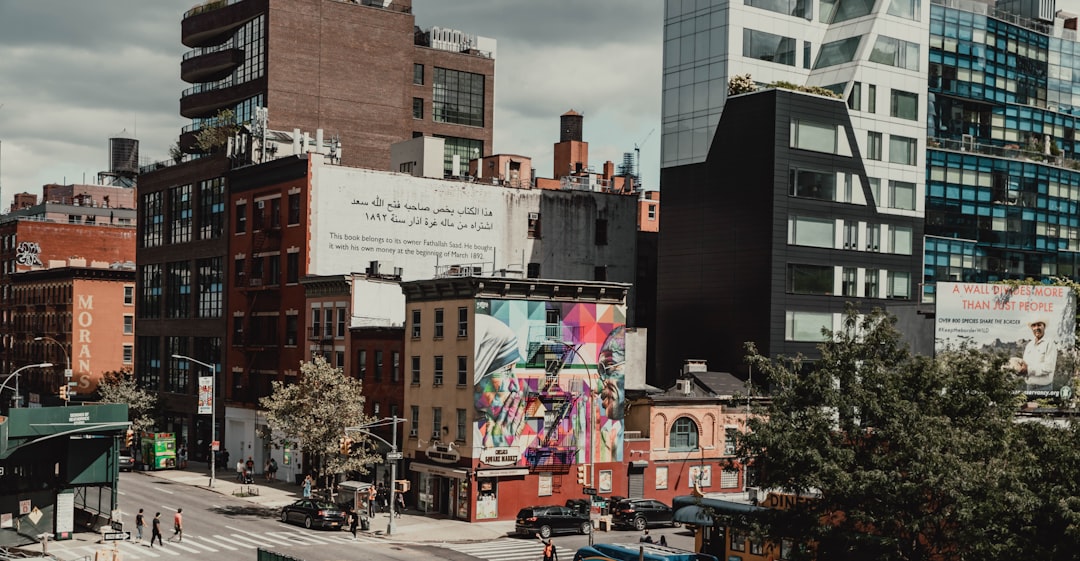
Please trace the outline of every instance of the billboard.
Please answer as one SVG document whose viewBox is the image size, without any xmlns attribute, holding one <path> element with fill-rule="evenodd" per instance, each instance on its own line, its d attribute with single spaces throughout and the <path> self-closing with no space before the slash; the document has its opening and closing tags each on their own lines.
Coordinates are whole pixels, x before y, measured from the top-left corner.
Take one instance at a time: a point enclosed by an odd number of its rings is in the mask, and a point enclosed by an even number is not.
<svg viewBox="0 0 1080 561">
<path fill-rule="evenodd" d="M 1031 397 L 1051 397 L 1072 391 L 1067 384 L 1073 374 L 1069 361 L 1061 360 L 1065 352 L 1074 348 L 1076 308 L 1075 295 L 1070 287 L 1039 285 L 1013 286 L 1002 284 L 939 282 L 937 286 L 937 304 L 935 330 L 935 348 L 937 352 L 966 345 L 972 348 L 995 352 L 1005 352 L 1010 356 L 1009 365 L 1022 379 L 1022 390 Z"/>
</svg>

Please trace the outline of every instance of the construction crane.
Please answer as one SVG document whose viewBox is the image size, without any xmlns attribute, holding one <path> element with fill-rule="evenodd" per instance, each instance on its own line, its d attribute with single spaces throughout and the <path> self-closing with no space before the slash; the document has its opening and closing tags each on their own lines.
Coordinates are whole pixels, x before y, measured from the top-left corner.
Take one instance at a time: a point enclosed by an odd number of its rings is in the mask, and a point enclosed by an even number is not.
<svg viewBox="0 0 1080 561">
<path fill-rule="evenodd" d="M 642 177 L 640 165 L 640 152 L 641 148 L 649 139 L 655 130 L 655 126 L 646 134 L 643 140 L 639 143 L 635 143 L 634 147 L 636 159 L 636 174 L 639 184 L 642 183 Z"/>
</svg>

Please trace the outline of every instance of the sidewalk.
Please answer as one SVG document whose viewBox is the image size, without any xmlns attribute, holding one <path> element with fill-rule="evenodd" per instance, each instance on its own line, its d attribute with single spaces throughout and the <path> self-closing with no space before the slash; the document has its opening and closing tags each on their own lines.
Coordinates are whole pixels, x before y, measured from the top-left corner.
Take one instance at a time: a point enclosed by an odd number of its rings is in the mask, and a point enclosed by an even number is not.
<svg viewBox="0 0 1080 561">
<path fill-rule="evenodd" d="M 357 532 L 369 536 L 383 537 L 388 540 L 410 543 L 461 543 L 490 541 L 505 536 L 513 531 L 514 521 L 501 521 L 474 523 L 448 519 L 435 514 L 424 515 L 410 509 L 394 520 L 393 536 L 386 536 L 390 520 L 388 513 L 379 513 L 371 520 L 370 530 Z M 209 470 L 204 463 L 190 463 L 186 469 L 135 472 L 148 476 L 167 480 L 171 482 L 209 489 L 220 494 L 237 498 L 268 508 L 276 509 L 293 502 L 301 497 L 301 486 L 280 480 L 268 482 L 257 476 L 254 486 L 236 483 L 234 470 L 218 470 L 212 490 L 209 486 L 210 481 Z M 248 494 L 251 490 L 258 494 Z"/>
</svg>

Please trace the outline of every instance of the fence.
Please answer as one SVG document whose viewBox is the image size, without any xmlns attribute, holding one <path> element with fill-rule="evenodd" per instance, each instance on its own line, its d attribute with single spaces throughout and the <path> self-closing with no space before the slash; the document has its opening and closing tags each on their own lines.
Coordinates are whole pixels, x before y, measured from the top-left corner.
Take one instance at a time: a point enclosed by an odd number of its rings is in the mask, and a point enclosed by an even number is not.
<svg viewBox="0 0 1080 561">
<path fill-rule="evenodd" d="M 257 551 L 257 561 L 306 561 L 302 559 L 258 548 Z"/>
</svg>

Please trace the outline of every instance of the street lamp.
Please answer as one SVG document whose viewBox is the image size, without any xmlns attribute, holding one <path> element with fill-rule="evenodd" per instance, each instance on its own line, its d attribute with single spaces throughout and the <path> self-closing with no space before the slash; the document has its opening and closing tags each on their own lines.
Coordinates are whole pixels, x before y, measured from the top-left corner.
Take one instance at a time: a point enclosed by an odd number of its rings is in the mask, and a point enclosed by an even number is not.
<svg viewBox="0 0 1080 561">
<path fill-rule="evenodd" d="M 210 469 L 210 478 L 209 487 L 212 488 L 215 480 L 217 459 L 213 444 L 216 440 L 216 366 L 184 355 L 172 354 L 172 358 L 189 361 L 200 365 L 208 369 L 211 374 L 211 385 L 209 402 L 211 418 L 211 432 Z"/>
<path fill-rule="evenodd" d="M 590 388 L 588 403 L 588 425 L 589 437 L 588 441 L 589 451 L 587 458 L 590 468 L 589 485 L 596 485 L 596 476 L 595 454 L 598 447 L 597 441 L 598 437 L 595 424 L 597 415 L 595 399 L 594 395 L 599 395 L 599 389 Z M 576 344 L 552 338 L 548 342 L 570 348 L 579 359 L 586 370 L 586 374 L 591 382 L 592 376 L 588 362 L 580 353 Z M 594 544 L 594 532 L 590 531 L 588 538 L 589 547 Z M 590 495 L 590 520 L 592 511 L 592 505 L 595 495 Z"/>
<path fill-rule="evenodd" d="M 65 363 L 66 367 L 64 373 L 64 379 L 62 383 L 67 384 L 72 376 L 72 371 L 71 367 L 70 356 L 65 346 L 53 337 L 49 336 L 39 336 L 34 338 L 34 341 L 47 341 L 55 344 L 60 347 L 65 357 Z M 66 406 L 68 402 L 65 400 L 64 405 Z"/>
<path fill-rule="evenodd" d="M 347 435 L 350 431 L 357 432 L 376 439 L 390 446 L 390 451 L 387 455 L 387 459 L 391 464 L 391 484 L 389 501 L 389 521 L 387 531 L 388 537 L 393 534 L 395 514 L 394 485 L 396 486 L 397 462 L 401 457 L 396 444 L 398 423 L 407 423 L 407 419 L 399 418 L 396 414 L 389 418 L 383 418 L 360 426 L 344 428 Z M 369 431 L 369 429 L 388 425 L 392 425 L 392 438 L 390 443 Z"/>
<path fill-rule="evenodd" d="M 17 369 L 5 378 L 4 382 L 0 386 L 0 392 L 2 392 L 12 378 L 15 378 L 15 384 L 14 388 L 16 400 L 16 409 L 21 405 L 21 396 L 19 388 L 19 374 L 24 370 L 32 368 L 48 368 L 54 365 L 51 363 L 38 363 L 34 364 L 26 365 Z"/>
</svg>

